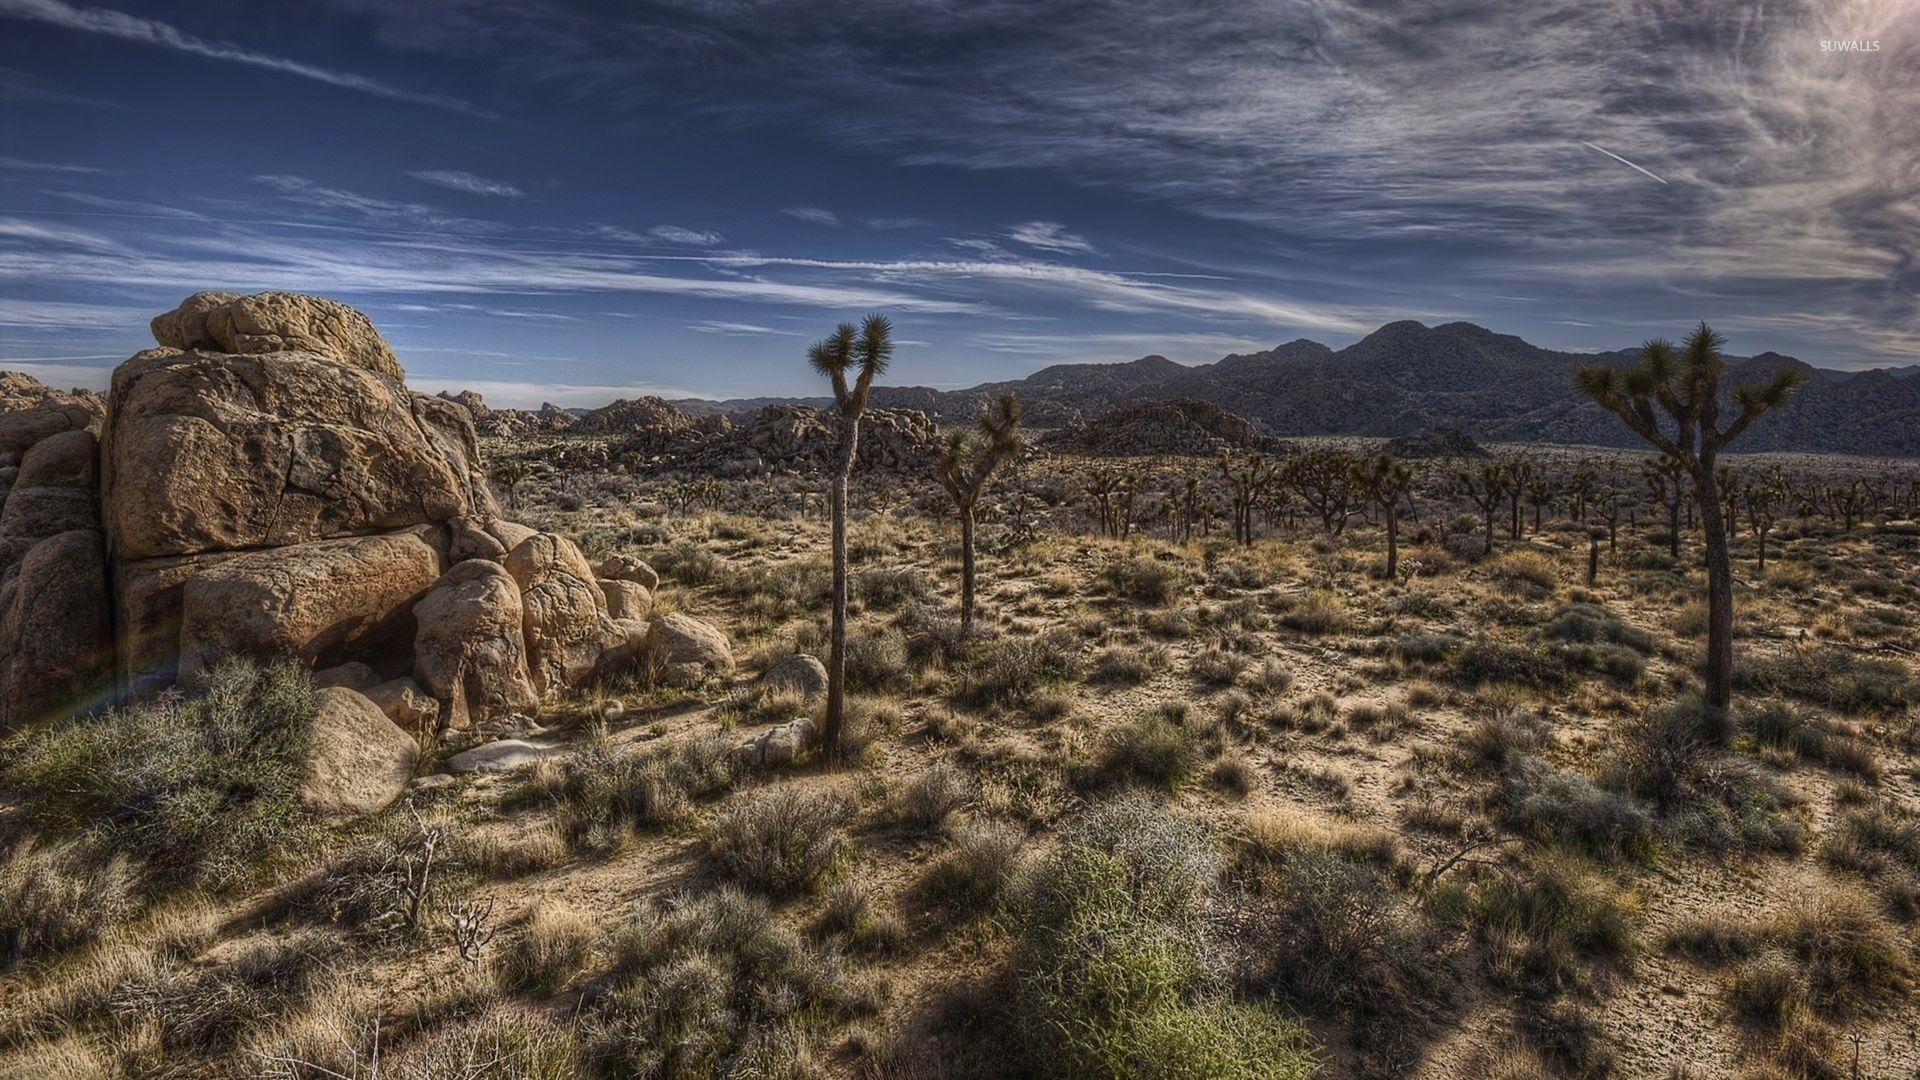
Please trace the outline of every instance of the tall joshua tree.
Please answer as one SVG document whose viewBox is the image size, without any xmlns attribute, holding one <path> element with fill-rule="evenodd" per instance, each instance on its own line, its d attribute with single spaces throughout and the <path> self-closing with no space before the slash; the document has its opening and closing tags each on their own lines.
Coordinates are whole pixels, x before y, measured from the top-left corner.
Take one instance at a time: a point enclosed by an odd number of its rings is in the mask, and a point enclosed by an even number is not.
<svg viewBox="0 0 1920 1080">
<path fill-rule="evenodd" d="M 844 709 L 848 566 L 846 521 L 849 484 L 857 453 L 859 422 L 865 410 L 873 381 L 886 370 L 893 349 L 890 320 L 878 314 L 868 316 L 858 330 L 850 323 L 841 323 L 833 335 L 808 347 L 808 359 L 815 370 L 830 380 L 839 419 L 829 499 L 832 551 L 831 618 L 827 704 L 822 734 L 830 759 L 838 762 Z"/>
<path fill-rule="evenodd" d="M 1605 366 L 1583 366 L 1575 376 L 1577 389 L 1619 417 L 1631 430 L 1681 465 L 1692 485 L 1705 539 L 1708 580 L 1708 645 L 1706 675 L 1708 704 L 1721 709 L 1730 705 L 1733 661 L 1733 605 L 1730 545 L 1716 470 L 1718 454 L 1764 413 L 1787 402 L 1803 378 L 1797 370 L 1783 367 L 1766 382 L 1732 387 L 1729 397 L 1739 411 L 1723 426 L 1721 381 L 1724 373 L 1723 338 L 1702 322 L 1677 349 L 1665 340 L 1651 340 L 1642 347 L 1640 364 L 1624 372 Z"/>
<path fill-rule="evenodd" d="M 1383 511 L 1388 543 L 1386 577 L 1390 583 L 1396 577 L 1398 563 L 1398 531 L 1400 504 L 1411 493 L 1414 477 L 1413 469 L 1409 464 L 1389 454 L 1382 453 L 1370 460 L 1365 468 L 1366 495 Z"/>
<path fill-rule="evenodd" d="M 975 601 L 975 558 L 974 531 L 976 503 L 995 471 L 1021 449 L 1018 427 L 1021 411 L 1017 398 L 1012 392 L 1000 395 L 980 417 L 978 435 L 965 429 L 951 433 L 935 465 L 935 476 L 954 501 L 960 519 L 962 547 L 961 623 L 963 634 L 972 630 Z"/>
</svg>

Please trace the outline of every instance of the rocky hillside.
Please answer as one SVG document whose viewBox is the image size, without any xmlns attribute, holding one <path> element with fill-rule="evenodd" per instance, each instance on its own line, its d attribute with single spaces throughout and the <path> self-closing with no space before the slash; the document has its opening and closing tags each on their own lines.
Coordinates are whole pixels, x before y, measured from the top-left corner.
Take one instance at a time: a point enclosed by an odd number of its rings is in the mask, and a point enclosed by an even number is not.
<svg viewBox="0 0 1920 1080">
<path fill-rule="evenodd" d="M 1404 320 L 1388 324 L 1340 351 L 1303 338 L 1261 353 L 1229 356 L 1213 364 L 1187 368 L 1155 355 L 1127 363 L 1058 365 L 1021 379 L 950 392 L 914 387 L 875 387 L 876 403 L 915 408 L 943 423 L 967 423 L 999 392 L 1019 393 L 1033 427 L 1063 427 L 1131 405 L 1184 398 L 1217 406 L 1250 419 L 1263 436 L 1340 435 L 1395 437 L 1450 425 L 1476 439 L 1633 447 L 1636 441 L 1616 420 L 1580 398 L 1572 388 L 1573 371 L 1583 363 L 1631 363 L 1633 351 L 1586 355 L 1547 349 L 1463 321 L 1434 326 Z M 1783 365 L 1798 365 L 1814 375 L 1793 404 L 1747 434 L 1742 450 L 1789 450 L 1920 457 L 1920 380 L 1904 369 L 1850 373 L 1821 370 L 1775 352 L 1731 362 L 1735 379 L 1760 379 Z M 764 407 L 770 400 L 716 403 L 722 409 Z"/>
<path fill-rule="evenodd" d="M 1048 433 L 1039 444 L 1050 450 L 1099 456 L 1181 455 L 1186 456 L 1212 456 L 1235 450 L 1263 448 L 1273 440 L 1261 437 L 1247 420 L 1215 405 L 1186 398 L 1125 406 L 1089 421 L 1076 422 Z"/>
</svg>

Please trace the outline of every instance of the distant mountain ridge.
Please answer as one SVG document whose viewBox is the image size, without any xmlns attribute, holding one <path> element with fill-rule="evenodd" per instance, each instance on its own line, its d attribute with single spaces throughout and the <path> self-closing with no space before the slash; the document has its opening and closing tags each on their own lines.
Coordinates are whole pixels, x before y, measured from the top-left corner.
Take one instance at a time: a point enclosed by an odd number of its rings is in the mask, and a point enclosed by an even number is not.
<svg viewBox="0 0 1920 1080">
<path fill-rule="evenodd" d="M 1463 321 L 1431 326 L 1407 319 L 1387 324 L 1342 350 L 1302 338 L 1263 352 L 1229 355 L 1216 363 L 1187 367 L 1155 354 L 1125 363 L 1052 365 L 1024 378 L 956 390 L 881 385 L 872 391 L 875 405 L 919 409 L 943 423 L 968 423 L 997 393 L 1018 393 L 1030 426 L 1048 428 L 1080 423 L 1125 406 L 1185 398 L 1214 405 L 1246 418 L 1264 436 L 1336 435 L 1394 437 L 1442 426 L 1458 428 L 1474 439 L 1636 447 L 1639 441 L 1613 417 L 1583 399 L 1573 388 L 1573 372 L 1582 364 L 1630 365 L 1638 358 L 1635 348 L 1595 354 L 1557 351 Z M 1789 356 L 1767 351 L 1753 357 L 1729 357 L 1730 381 L 1762 380 L 1783 365 L 1801 368 L 1810 377 L 1792 404 L 1751 429 L 1738 444 L 1745 451 L 1781 450 L 1920 457 L 1920 365 L 1850 373 L 1821 369 Z M 683 401 L 673 403 L 692 412 L 745 412 L 785 401 L 824 405 L 825 398 Z"/>
</svg>

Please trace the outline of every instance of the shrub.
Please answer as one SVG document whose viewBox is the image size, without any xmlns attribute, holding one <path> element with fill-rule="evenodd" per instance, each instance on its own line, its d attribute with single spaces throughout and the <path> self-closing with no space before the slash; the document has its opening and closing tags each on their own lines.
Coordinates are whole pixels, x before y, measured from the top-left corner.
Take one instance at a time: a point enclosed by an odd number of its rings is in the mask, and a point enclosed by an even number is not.
<svg viewBox="0 0 1920 1080">
<path fill-rule="evenodd" d="M 115 847 L 145 856 L 159 879 L 224 885 L 244 877 L 267 855 L 284 849 L 299 833 L 306 818 L 296 799 L 309 753 L 310 723 L 316 707 L 309 676 L 292 665 L 261 666 L 230 659 L 210 670 L 198 697 L 168 694 L 151 703 L 98 715 L 73 717 L 32 733 L 12 746 L 13 761 L 4 772 L 4 786 L 28 795 L 23 808 L 29 820 L 48 833 L 103 821 Z"/>
<path fill-rule="evenodd" d="M 1654 854 L 1656 838 L 1655 822 L 1645 806 L 1631 797 L 1602 790 L 1578 773 L 1560 770 L 1540 758 L 1525 753 L 1511 762 L 1504 777 L 1505 818 L 1512 828 L 1529 837 L 1574 845 L 1594 856 L 1608 859 L 1627 858 L 1647 860 Z"/>
<path fill-rule="evenodd" d="M 1740 690 L 1788 695 L 1846 713 L 1900 710 L 1920 698 L 1920 689 L 1904 665 L 1892 659 L 1863 656 L 1850 649 L 1836 646 L 1800 647 L 1772 655 L 1758 654 L 1751 650 L 1735 661 L 1734 682 Z"/>
<path fill-rule="evenodd" d="M 1250 665 L 1250 661 L 1241 654 L 1218 648 L 1208 648 L 1197 655 L 1193 661 L 1191 670 L 1195 678 L 1205 684 L 1215 686 L 1228 686 L 1233 684 Z"/>
<path fill-rule="evenodd" d="M 1559 569 L 1551 559 L 1542 553 L 1533 551 L 1513 551 L 1505 554 L 1492 561 L 1487 570 L 1487 576 L 1494 583 L 1504 589 L 1534 596 L 1549 595 L 1559 585 Z"/>
<path fill-rule="evenodd" d="M 1653 636 L 1626 624 L 1614 614 L 1595 604 L 1583 602 L 1573 602 L 1562 606 L 1544 629 L 1548 637 L 1564 642 L 1588 644 L 1613 644 L 1627 647 L 1641 653 L 1652 653 L 1656 646 Z"/>
<path fill-rule="evenodd" d="M 1113 596 L 1155 606 L 1164 606 L 1185 590 L 1189 580 L 1184 570 L 1175 561 L 1133 556 L 1109 562 L 1102 570 L 1101 581 Z"/>
<path fill-rule="evenodd" d="M 710 853 L 722 871 L 745 887 L 779 898 L 812 891 L 840 865 L 846 855 L 846 842 L 839 829 L 853 816 L 856 808 L 852 798 L 838 789 L 819 789 L 787 784 L 742 794 L 724 808 L 707 840 Z"/>
<path fill-rule="evenodd" d="M 894 797 L 891 809 L 894 820 L 915 829 L 926 832 L 938 831 L 969 802 L 972 796 L 972 785 L 967 775 L 949 762 L 939 761 L 909 779 Z"/>
<path fill-rule="evenodd" d="M 1307 1077 L 1317 1068 L 1304 1032 L 1297 1024 L 1209 991 L 1209 973 L 1215 962 L 1203 907 L 1219 870 L 1217 855 L 1203 826 L 1136 794 L 1098 806 L 1063 834 L 1061 845 L 1027 902 L 1013 961 L 1014 1000 L 1011 1016 L 1020 1046 L 1040 1073 L 1072 1079 L 1134 1075 L 1170 1078 Z"/>
<path fill-rule="evenodd" d="M 1028 838 L 1021 830 L 1003 823 L 986 822 L 966 825 L 955 832 L 952 845 L 930 864 L 919 886 L 921 894 L 929 900 L 967 911 L 989 910 L 1001 902 L 1016 881 L 1026 861 Z"/>
<path fill-rule="evenodd" d="M 926 597 L 930 590 L 930 585 L 924 573 L 917 567 L 907 567 L 863 569 L 852 576 L 850 593 L 868 607 L 880 610 L 891 610 Z"/>
<path fill-rule="evenodd" d="M 1486 877 L 1461 897 L 1460 913 L 1489 945 L 1489 973 L 1500 985 L 1532 992 L 1556 992 L 1567 985 L 1579 985 L 1585 963 L 1596 960 L 1626 961 L 1639 951 L 1637 898 L 1621 890 L 1572 856 L 1548 853 L 1533 855 L 1515 874 Z M 1442 910 L 1455 905 L 1445 889 L 1433 901 Z"/>
<path fill-rule="evenodd" d="M 1427 631 L 1412 631 L 1403 634 L 1393 640 L 1388 646 L 1388 653 L 1406 662 L 1431 664 L 1445 662 L 1465 646 L 1465 641 L 1452 635 Z"/>
<path fill-rule="evenodd" d="M 579 849 L 606 851 L 617 847 L 634 829 L 666 827 L 684 821 L 694 798 L 709 798 L 732 788 L 738 770 L 731 756 L 732 744 L 724 732 L 717 731 L 663 746 L 623 750 L 603 741 L 589 743 L 564 763 L 556 783 L 548 787 L 538 783 L 515 796 L 520 800 L 549 796 L 560 804 L 560 822 L 568 842 Z"/>
<path fill-rule="evenodd" d="M 593 923 L 575 909 L 550 902 L 539 902 L 529 912 L 518 935 L 501 951 L 498 970 L 504 983 L 511 988 L 545 994 L 554 993 L 591 962 L 599 933 Z"/>
<path fill-rule="evenodd" d="M 1114 726 L 1108 733 L 1105 743 L 1105 768 L 1122 775 L 1169 787 L 1175 786 L 1192 774 L 1197 764 L 1198 755 L 1189 732 L 1158 713 L 1132 718 Z"/>
<path fill-rule="evenodd" d="M 1481 638 L 1469 643 L 1447 670 L 1449 677 L 1459 684 L 1475 687 L 1491 683 L 1504 683 L 1544 689 L 1558 688 L 1567 681 L 1568 673 L 1564 662 L 1558 657 L 1531 647 Z"/>
<path fill-rule="evenodd" d="M 785 1060 L 793 1062 L 821 1024 L 855 1014 L 861 1003 L 836 957 L 809 949 L 799 936 L 775 920 L 765 903 L 727 887 L 674 905 L 665 915 L 645 915 L 617 933 L 615 963 L 609 978 L 587 999 L 585 1024 L 589 1056 L 607 1076 L 702 1077 L 729 1075 L 729 1064 L 749 1056 L 768 1065 L 772 1041 L 787 1041 Z M 763 1075 L 793 1075 L 777 1070 Z"/>
<path fill-rule="evenodd" d="M 1078 648 L 1069 633 L 1057 629 L 1040 635 L 1004 638 L 991 644 L 967 665 L 955 697 L 965 703 L 978 705 L 1022 703 L 1043 687 L 1069 679 L 1076 674 L 1079 666 Z"/>
<path fill-rule="evenodd" d="M 1786 752 L 1876 782 L 1882 778 L 1879 764 L 1871 750 L 1856 737 L 1831 725 L 1806 710 L 1777 700 L 1762 702 L 1743 716 L 1743 722 L 1757 744 Z"/>
<path fill-rule="evenodd" d="M 101 933 L 125 921 L 136 907 L 131 870 L 123 856 L 97 853 L 76 845 L 37 848 L 25 843 L 7 854 L 0 866 L 0 970 L 9 970 L 25 964 L 36 964 L 95 940 Z"/>
<path fill-rule="evenodd" d="M 893 910 L 881 907 L 876 901 L 878 890 L 869 882 L 843 879 L 829 889 L 816 924 L 816 931 L 822 935 L 841 938 L 850 949 L 860 952 L 887 952 L 897 950 L 907 939 L 907 929 Z"/>
<path fill-rule="evenodd" d="M 1338 594 L 1324 589 L 1317 589 L 1306 592 L 1280 616 L 1281 625 L 1300 632 L 1317 635 L 1344 631 L 1350 626 L 1351 619 L 1346 601 Z"/>
<path fill-rule="evenodd" d="M 1169 665 L 1168 655 L 1164 647 L 1131 647 L 1123 646 L 1105 649 L 1096 658 L 1089 676 L 1091 682 L 1106 684 L 1133 685 L 1144 683 Z"/>
</svg>

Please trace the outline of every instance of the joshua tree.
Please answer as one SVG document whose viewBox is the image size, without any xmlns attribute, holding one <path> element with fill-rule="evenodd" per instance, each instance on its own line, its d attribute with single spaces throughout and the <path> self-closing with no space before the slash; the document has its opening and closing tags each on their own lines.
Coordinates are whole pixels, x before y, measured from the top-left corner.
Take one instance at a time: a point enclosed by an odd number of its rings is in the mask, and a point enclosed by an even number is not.
<svg viewBox="0 0 1920 1080">
<path fill-rule="evenodd" d="M 1494 546 L 1495 526 L 1495 515 L 1503 505 L 1512 478 L 1506 465 L 1497 461 L 1489 461 L 1482 464 L 1477 473 L 1462 471 L 1456 474 L 1456 482 L 1464 494 L 1482 513 L 1485 526 L 1484 553 L 1491 554 Z"/>
<path fill-rule="evenodd" d="M 1678 349 L 1660 339 L 1643 345 L 1640 364 L 1624 373 L 1607 366 L 1584 366 L 1576 374 L 1576 387 L 1597 403 L 1618 415 L 1630 429 L 1682 466 L 1691 481 L 1705 537 L 1708 586 L 1707 704 L 1722 709 L 1730 705 L 1733 661 L 1733 604 L 1730 547 L 1716 472 L 1718 454 L 1764 413 L 1787 402 L 1803 378 L 1796 369 L 1782 368 L 1766 383 L 1744 384 L 1730 390 L 1739 413 L 1722 427 L 1721 382 L 1724 372 L 1723 339 L 1703 322 Z"/>
<path fill-rule="evenodd" d="M 1670 557 L 1678 561 L 1680 553 L 1681 519 L 1682 508 L 1686 501 L 1686 489 L 1683 482 L 1684 467 L 1678 459 L 1666 454 L 1647 459 L 1641 469 L 1641 477 L 1655 504 L 1667 510 Z"/>
<path fill-rule="evenodd" d="M 1262 454 L 1250 453 L 1241 461 L 1236 463 L 1229 455 L 1222 455 L 1218 467 L 1230 486 L 1234 541 L 1251 546 L 1253 539 L 1255 512 L 1278 473 L 1278 466 L 1267 463 Z"/>
<path fill-rule="evenodd" d="M 1506 491 L 1509 503 L 1510 522 L 1509 531 L 1511 540 L 1517 541 L 1522 538 L 1525 518 L 1522 508 L 1522 499 L 1534 477 L 1535 467 L 1532 461 L 1522 457 L 1514 459 L 1507 464 L 1508 476 Z"/>
<path fill-rule="evenodd" d="M 1788 486 L 1783 470 L 1776 465 L 1763 472 L 1758 479 L 1743 486 L 1741 493 L 1750 531 L 1754 536 L 1757 547 L 1756 570 L 1764 575 L 1768 538 L 1775 521 L 1777 509 L 1786 499 Z"/>
<path fill-rule="evenodd" d="M 1387 554 L 1386 577 L 1389 582 L 1395 580 L 1398 564 L 1398 526 L 1401 501 L 1410 495 L 1414 478 L 1413 467 L 1389 454 L 1382 453 L 1370 460 L 1366 466 L 1365 479 L 1367 497 L 1383 510 L 1387 534 Z"/>
<path fill-rule="evenodd" d="M 828 695 L 822 734 L 830 759 L 838 762 L 844 706 L 848 567 L 846 522 L 849 484 L 857 454 L 859 422 L 865 410 L 874 379 L 885 371 L 893 349 L 890 320 L 878 314 L 868 316 L 859 330 L 849 323 L 841 323 L 832 336 L 811 345 L 807 357 L 816 371 L 830 379 L 838 414 L 838 428 L 830 495 L 832 566 L 830 652 L 828 663 Z"/>
<path fill-rule="evenodd" d="M 1527 484 L 1526 501 L 1533 511 L 1533 533 L 1537 536 L 1542 530 L 1542 512 L 1550 506 L 1559 493 L 1558 487 L 1549 479 L 1543 476 L 1532 480 Z"/>
<path fill-rule="evenodd" d="M 962 429 L 951 433 L 935 466 L 935 476 L 954 500 L 961 527 L 962 563 L 961 626 L 963 633 L 971 632 L 975 602 L 974 524 L 976 503 L 993 473 L 1020 449 L 1019 423 L 1021 408 L 1015 395 L 1008 393 L 1000 395 L 979 419 L 980 435 Z"/>
<path fill-rule="evenodd" d="M 518 510 L 517 490 L 519 485 L 529 477 L 529 470 L 525 461 L 516 459 L 504 461 L 494 469 L 493 478 L 507 488 L 509 509 Z"/>
<path fill-rule="evenodd" d="M 1287 484 L 1319 519 L 1329 535 L 1340 535 L 1365 497 L 1363 489 L 1364 463 L 1352 455 L 1333 450 L 1315 450 L 1298 455 L 1287 462 L 1284 473 Z"/>
</svg>

